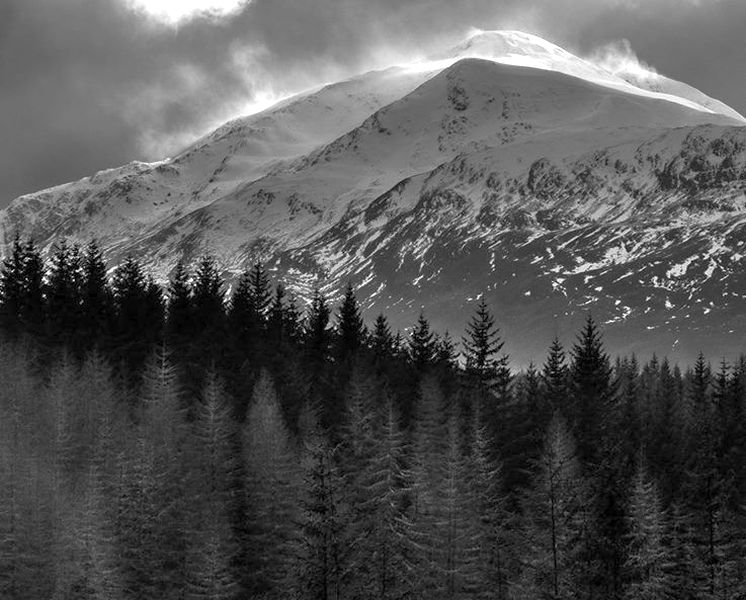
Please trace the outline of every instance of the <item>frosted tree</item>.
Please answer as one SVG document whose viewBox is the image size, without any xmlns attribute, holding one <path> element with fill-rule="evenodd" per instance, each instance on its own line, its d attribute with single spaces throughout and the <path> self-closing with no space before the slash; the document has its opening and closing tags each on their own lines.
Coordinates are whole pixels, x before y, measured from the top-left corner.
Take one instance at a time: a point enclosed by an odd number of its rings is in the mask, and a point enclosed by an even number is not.
<svg viewBox="0 0 746 600">
<path fill-rule="evenodd" d="M 587 513 L 587 500 L 574 441 L 562 419 L 556 415 L 550 424 L 546 435 L 543 453 L 537 464 L 532 488 L 526 494 L 524 504 L 524 568 L 515 594 L 520 598 L 546 597 L 555 599 L 572 597 L 580 591 L 581 583 L 576 574 L 578 570 L 587 569 L 580 559 L 586 544 L 590 517 Z"/>
<path fill-rule="evenodd" d="M 491 449 L 489 437 L 486 429 L 482 424 L 481 413 L 478 409 L 474 415 L 471 447 L 466 462 L 466 467 L 473 496 L 474 509 L 479 519 L 478 536 L 480 553 L 478 561 L 478 573 L 480 584 L 479 594 L 485 597 L 501 599 L 507 596 L 509 573 L 515 571 L 512 548 L 510 541 L 510 529 L 512 525 L 512 516 L 508 509 L 507 498 L 503 490 L 502 469 L 499 460 L 494 458 L 495 452 Z"/>
<path fill-rule="evenodd" d="M 0 598 L 31 599 L 50 597 L 54 587 L 53 541 L 54 509 L 54 489 L 50 464 L 53 458 L 49 444 L 48 414 L 43 403 L 43 396 L 36 387 L 29 369 L 31 357 L 22 347 L 14 345 L 0 345 L 0 376 L 4 380 L 0 391 Z"/>
<path fill-rule="evenodd" d="M 628 524 L 626 569 L 628 576 L 628 583 L 625 595 L 629 600 L 646 600 L 665 597 L 670 589 L 669 571 L 671 566 L 670 551 L 666 544 L 666 536 L 668 528 L 667 517 L 662 507 L 655 484 L 649 477 L 641 459 L 632 484 L 627 517 Z"/>
<path fill-rule="evenodd" d="M 146 365 L 141 392 L 141 413 L 138 424 L 132 433 L 133 439 L 123 461 L 121 482 L 118 487 L 119 507 L 117 518 L 117 532 L 123 559 L 123 576 L 130 591 L 148 597 L 172 598 L 177 596 L 184 578 L 189 516 L 184 447 L 187 431 L 180 389 L 175 370 L 165 351 L 161 350 L 153 355 Z"/>
<path fill-rule="evenodd" d="M 236 470 L 234 424 L 231 414 L 231 409 L 214 374 L 209 374 L 201 402 L 198 406 L 194 430 L 194 451 L 195 477 L 193 484 L 196 491 L 193 496 L 195 522 L 192 527 L 187 573 L 187 598 L 197 600 L 227 600 L 236 596 L 238 585 L 237 577 L 233 570 L 237 551 L 237 546 L 230 524 L 235 502 Z"/>
<path fill-rule="evenodd" d="M 304 492 L 301 497 L 300 534 L 295 574 L 296 592 L 302 597 L 311 600 L 341 600 L 350 596 L 347 586 L 349 582 L 347 562 L 350 542 L 343 497 L 345 486 L 337 465 L 337 446 L 333 445 L 319 427 L 313 423 L 314 419 L 312 414 L 307 413 L 305 417 L 308 422 L 304 424 L 306 435 L 304 442 Z"/>
<path fill-rule="evenodd" d="M 341 469 L 344 479 L 351 545 L 348 566 L 355 584 L 356 598 L 400 598 L 408 588 L 406 581 L 406 556 L 409 549 L 410 523 L 406 513 L 407 493 L 411 486 L 410 475 L 406 465 L 407 444 L 392 399 L 383 392 L 384 401 L 381 410 L 374 412 L 371 401 L 379 395 L 373 380 L 362 378 L 358 375 L 353 376 L 345 424 L 342 428 Z"/>
<path fill-rule="evenodd" d="M 263 370 L 256 384 L 243 431 L 243 452 L 246 474 L 246 490 L 249 510 L 247 528 L 248 541 L 251 548 L 251 579 L 247 584 L 252 592 L 258 594 L 273 591 L 279 592 L 288 582 L 292 557 L 291 552 L 295 545 L 293 522 L 297 519 L 299 476 L 297 454 L 291 443 L 272 379 L 268 372 Z"/>
</svg>

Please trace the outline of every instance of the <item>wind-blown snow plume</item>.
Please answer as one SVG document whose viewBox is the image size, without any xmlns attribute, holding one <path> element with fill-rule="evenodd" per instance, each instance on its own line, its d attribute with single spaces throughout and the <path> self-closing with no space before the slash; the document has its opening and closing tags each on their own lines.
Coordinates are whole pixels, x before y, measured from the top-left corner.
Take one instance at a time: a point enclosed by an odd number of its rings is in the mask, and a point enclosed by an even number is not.
<svg viewBox="0 0 746 600">
<path fill-rule="evenodd" d="M 638 77 L 653 78 L 658 76 L 658 73 L 654 67 L 639 59 L 632 47 L 630 41 L 626 39 L 622 39 L 605 45 L 595 50 L 588 58 L 589 61 L 598 66 L 615 75 L 626 74 L 634 75 Z"/>
</svg>

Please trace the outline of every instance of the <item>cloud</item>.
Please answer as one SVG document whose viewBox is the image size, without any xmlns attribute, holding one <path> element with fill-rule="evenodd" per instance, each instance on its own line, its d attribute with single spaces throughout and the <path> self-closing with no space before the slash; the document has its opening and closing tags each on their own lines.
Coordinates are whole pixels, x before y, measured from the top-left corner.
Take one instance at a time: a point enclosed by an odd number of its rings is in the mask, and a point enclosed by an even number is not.
<svg viewBox="0 0 746 600">
<path fill-rule="evenodd" d="M 158 20 L 168 25 L 174 26 L 186 21 L 197 18 L 222 19 L 233 15 L 241 11 L 244 6 L 248 4 L 249 0 L 124 0 L 126 6 L 130 9 Z"/>
<path fill-rule="evenodd" d="M 696 1 L 666 0 L 282 0 L 208 0 L 212 10 L 193 0 L 155 4 L 144 10 L 146 0 L 2 0 L 0 10 L 0 206 L 20 193 L 67 181 L 136 159 L 150 160 L 173 154 L 194 138 L 226 120 L 303 89 L 369 69 L 424 56 L 461 40 L 474 25 L 483 29 L 524 29 L 583 54 L 595 54 L 629 65 L 651 63 L 663 73 L 687 81 L 745 111 L 745 53 L 740 24 L 746 21 L 746 3 L 741 0 Z M 609 46 L 610 41 L 626 39 L 631 43 Z M 167 18 L 169 7 L 178 9 Z"/>
<path fill-rule="evenodd" d="M 633 49 L 629 40 L 625 39 L 614 41 L 596 48 L 587 58 L 591 62 L 611 73 L 616 74 L 630 74 L 648 76 L 657 74 L 656 68 L 641 61 Z"/>
</svg>

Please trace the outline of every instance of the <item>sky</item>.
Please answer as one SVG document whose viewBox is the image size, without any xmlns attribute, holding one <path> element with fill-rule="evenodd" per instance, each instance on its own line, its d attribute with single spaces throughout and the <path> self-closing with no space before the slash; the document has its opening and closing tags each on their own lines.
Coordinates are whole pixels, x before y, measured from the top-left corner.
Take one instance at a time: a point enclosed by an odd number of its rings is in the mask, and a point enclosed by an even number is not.
<svg viewBox="0 0 746 600">
<path fill-rule="evenodd" d="M 473 29 L 518 29 L 539 35 L 585 57 L 609 47 L 627 49 L 662 74 L 687 82 L 746 115 L 746 0 L 0 0 L 0 207 L 19 195 L 77 179 L 134 160 L 152 161 L 173 155 L 194 139 L 231 118 L 254 112 L 289 94 L 373 68 L 414 60 L 459 42 Z"/>
</svg>

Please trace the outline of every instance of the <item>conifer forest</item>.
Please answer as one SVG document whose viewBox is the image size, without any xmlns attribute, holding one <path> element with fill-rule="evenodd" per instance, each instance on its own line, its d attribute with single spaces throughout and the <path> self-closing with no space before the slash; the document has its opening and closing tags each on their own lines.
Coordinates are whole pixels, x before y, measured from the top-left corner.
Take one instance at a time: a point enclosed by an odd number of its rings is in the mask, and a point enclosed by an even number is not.
<svg viewBox="0 0 746 600">
<path fill-rule="evenodd" d="M 510 341 L 500 338 L 500 316 L 480 301 L 455 336 L 430 330 L 426 307 L 408 332 L 392 331 L 384 314 L 367 323 L 361 315 L 364 302 L 350 285 L 340 300 L 316 292 L 308 307 L 297 302 L 257 263 L 228 287 L 214 258 L 177 266 L 167 285 L 158 285 L 134 258 L 108 266 L 95 242 L 84 248 L 60 243 L 46 260 L 32 242 L 16 238 L 0 272 L 0 597 L 4 600 L 394 600 L 616 600 L 731 600 L 746 597 L 746 362 L 701 356 L 693 365 L 672 365 L 663 357 L 612 357 L 591 314 L 574 339 L 548 339 L 546 356 L 519 372 L 510 365 Z"/>
</svg>

